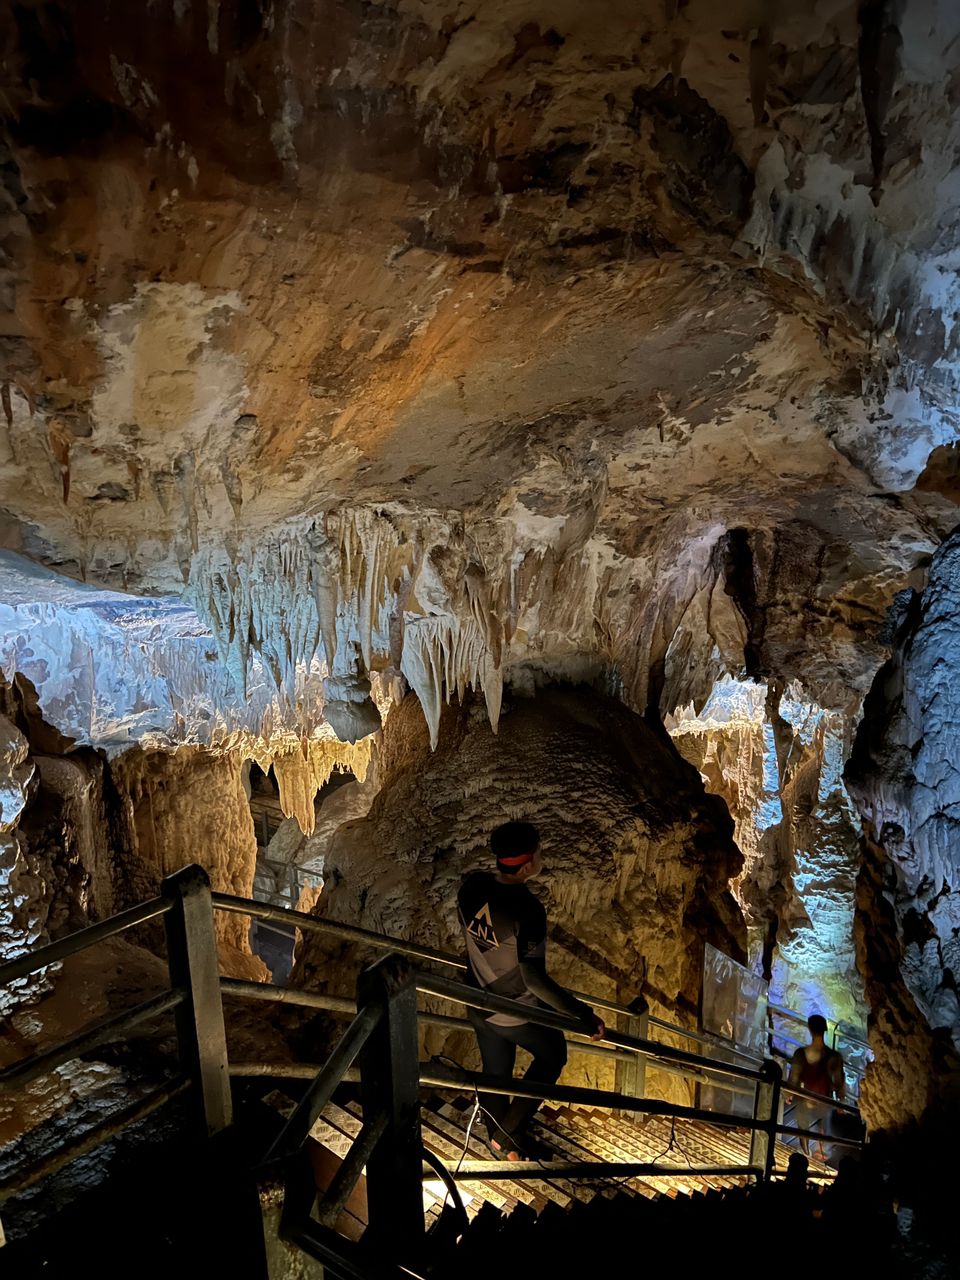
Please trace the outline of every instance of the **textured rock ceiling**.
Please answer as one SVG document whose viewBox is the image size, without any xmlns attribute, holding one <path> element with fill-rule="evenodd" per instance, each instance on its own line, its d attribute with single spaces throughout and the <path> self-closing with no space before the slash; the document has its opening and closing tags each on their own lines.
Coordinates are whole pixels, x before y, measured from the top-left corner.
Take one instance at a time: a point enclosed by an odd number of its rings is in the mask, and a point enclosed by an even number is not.
<svg viewBox="0 0 960 1280">
<path fill-rule="evenodd" d="M 148 6 L 60 2 L 13 4 L 4 38 L 3 412 L 0 416 L 0 502 L 6 546 L 101 586 L 149 595 L 185 595 L 210 626 L 227 666 L 241 678 L 257 652 L 294 709 L 315 653 L 324 656 L 345 737 L 371 728 L 365 674 L 404 672 L 436 728 L 441 697 L 467 681 L 482 685 L 495 720 L 502 681 L 611 673 L 612 687 L 639 710 L 701 700 L 722 671 L 800 681 L 827 707 L 851 709 L 883 656 L 879 627 L 891 600 L 954 522 L 957 356 L 959 8 L 946 0 L 855 3 L 580 0 L 345 0 L 157 0 Z"/>
</svg>

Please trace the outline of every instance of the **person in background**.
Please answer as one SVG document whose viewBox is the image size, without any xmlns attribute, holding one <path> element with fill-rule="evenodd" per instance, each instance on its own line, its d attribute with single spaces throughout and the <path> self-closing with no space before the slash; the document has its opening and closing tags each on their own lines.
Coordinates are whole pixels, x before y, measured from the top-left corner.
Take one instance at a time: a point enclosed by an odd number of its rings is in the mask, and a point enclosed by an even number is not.
<svg viewBox="0 0 960 1280">
<path fill-rule="evenodd" d="M 476 871 L 464 878 L 458 893 L 458 913 L 464 936 L 469 984 L 536 1009 L 545 1006 L 576 1018 L 583 1033 L 598 1041 L 605 1035 L 604 1023 L 592 1010 L 549 977 L 546 968 L 546 910 L 526 885 L 543 869 L 539 830 L 529 822 L 511 821 L 495 828 L 489 843 L 496 862 L 496 871 Z M 512 1077 L 518 1045 L 534 1057 L 523 1080 L 549 1085 L 557 1081 L 568 1057 L 563 1033 L 514 1015 L 469 1008 L 467 1012 L 476 1032 L 484 1074 Z M 489 1144 L 496 1155 L 515 1160 L 523 1158 L 526 1129 L 540 1102 L 535 1099 L 482 1094 Z"/>
<path fill-rule="evenodd" d="M 789 1085 L 828 1098 L 844 1102 L 846 1091 L 843 1056 L 826 1045 L 825 1038 L 827 1027 L 826 1019 L 821 1014 L 811 1014 L 807 1023 L 811 1038 L 810 1044 L 797 1049 L 793 1056 L 789 1077 Z M 808 1099 L 799 1099 L 796 1110 L 798 1128 L 823 1129 L 830 1113 L 829 1109 Z M 804 1154 L 810 1155 L 810 1139 L 801 1137 L 800 1144 Z M 819 1143 L 821 1157 L 825 1155 L 823 1142 Z"/>
</svg>

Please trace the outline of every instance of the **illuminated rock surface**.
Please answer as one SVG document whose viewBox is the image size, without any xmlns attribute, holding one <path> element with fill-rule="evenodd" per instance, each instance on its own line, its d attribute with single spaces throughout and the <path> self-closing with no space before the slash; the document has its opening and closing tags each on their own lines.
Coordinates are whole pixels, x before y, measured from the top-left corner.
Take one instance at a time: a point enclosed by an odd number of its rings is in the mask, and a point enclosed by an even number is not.
<svg viewBox="0 0 960 1280">
<path fill-rule="evenodd" d="M 571 987 L 628 1002 L 643 994 L 658 1015 L 693 1025 L 700 986 L 701 938 L 742 959 L 747 938 L 741 914 L 726 885 L 741 863 L 724 805 L 704 792 L 700 779 L 663 737 L 615 701 L 588 690 L 549 689 L 533 699 L 511 698 L 494 737 L 481 702 L 444 711 L 437 751 L 430 751 L 428 731 L 416 700 L 408 699 L 388 717 L 381 760 L 384 782 L 366 817 L 340 827 L 327 850 L 322 912 L 445 950 L 462 948 L 454 897 L 465 872 L 490 865 L 489 832 L 499 823 L 520 815 L 540 828 L 547 867 L 534 889 L 548 910 L 551 972 Z M 318 937 L 305 946 L 295 980 L 340 989 L 352 981 L 352 969 L 335 963 L 342 950 Z"/>
<path fill-rule="evenodd" d="M 723 667 L 740 668 L 745 648 L 828 707 L 849 703 L 883 656 L 874 631 L 894 591 L 949 518 L 935 484 L 912 493 L 932 449 L 952 442 L 954 201 L 948 161 L 958 134 L 947 98 L 929 88 L 954 71 L 943 53 L 960 18 L 949 4 L 912 3 L 892 63 L 849 5 L 782 4 L 761 67 L 737 18 L 724 27 L 711 4 L 604 6 L 602 22 L 570 4 L 480 5 L 466 16 L 444 2 L 363 10 L 293 0 L 270 6 L 156 8 L 146 22 L 119 6 L 88 23 L 77 6 L 25 11 L 10 36 L 8 105 L 10 222 L 16 312 L 9 331 L 0 492 L 14 546 L 101 583 L 158 595 L 189 593 L 239 677 L 253 649 L 283 686 L 322 644 L 332 674 L 351 678 L 388 665 L 408 675 L 435 729 L 439 699 L 466 680 L 482 686 L 495 722 L 502 674 L 516 667 L 577 675 L 615 663 L 630 705 L 671 707 L 707 693 Z M 747 595 L 744 622 L 715 588 L 722 560 Z"/>
<path fill-rule="evenodd" d="M 321 873 L 341 858 L 339 897 L 372 924 L 409 920 L 399 893 L 444 867 L 477 853 L 490 823 L 470 805 L 483 770 L 454 762 L 445 732 L 496 761 L 493 730 L 557 708 L 552 684 L 585 682 L 641 717 L 672 718 L 677 744 L 729 806 L 746 862 L 735 886 L 779 994 L 853 1016 L 862 1009 L 850 944 L 856 822 L 839 777 L 861 702 L 890 647 L 884 619 L 899 590 L 921 586 L 931 555 L 957 521 L 960 8 L 946 0 L 859 5 L 850 0 L 785 0 L 776 6 L 526 0 L 353 5 L 326 0 L 112 5 L 22 3 L 3 32 L 0 405 L 0 670 L 19 692 L 0 708 L 0 938 L 14 950 L 118 907 L 181 859 L 198 856 L 223 888 L 250 890 L 256 851 L 244 791 L 244 760 L 274 772 L 282 809 L 304 833 L 284 855 Z M 945 1040 L 956 1020 L 953 888 L 944 657 L 933 643 L 900 728 L 883 729 L 898 750 L 864 772 L 856 793 L 875 834 L 859 885 L 863 919 L 884 920 L 864 974 L 886 1071 L 920 1107 L 933 1054 L 922 1035 L 899 1066 L 892 1026 L 929 1024 Z M 701 872 L 675 885 L 662 938 L 656 878 L 611 879 L 599 860 L 597 892 L 638 918 L 601 935 L 579 898 L 554 904 L 623 981 L 643 953 L 667 1001 L 695 994 L 686 913 Z M 584 850 L 630 859 L 662 824 L 679 849 L 674 801 L 658 794 L 638 819 L 625 800 L 646 778 L 619 783 L 609 825 L 527 779 L 516 807 L 533 806 L 555 842 L 560 813 Z M 726 835 L 699 923 L 740 940 L 721 890 L 734 867 Z M 316 822 L 315 796 L 336 768 L 352 772 L 356 789 Z M 653 729 L 615 721 L 667 773 L 680 767 Z M 258 969 L 236 922 L 221 936 L 228 964 Z M 603 753 L 628 749 L 587 737 L 578 797 Z M 413 765 L 443 793 L 406 804 Z M 352 849 L 350 831 L 377 831 L 373 850 Z M 384 759 L 366 783 L 385 714 Z M 900 1116 L 877 1089 L 877 1122 Z M 686 804 L 714 810 L 692 781 Z"/>
<path fill-rule="evenodd" d="M 847 778 L 866 820 L 867 850 L 858 895 L 860 933 L 877 1066 L 868 1101 L 875 1123 L 897 1125 L 960 1099 L 960 1012 L 955 978 L 960 970 L 960 902 L 957 871 L 958 807 L 960 796 L 956 731 L 960 720 L 960 535 L 954 533 L 936 554 L 925 591 L 904 601 L 893 656 L 878 674 L 868 699 Z"/>
<path fill-rule="evenodd" d="M 795 685 L 783 691 L 726 678 L 719 682 L 698 715 L 680 708 L 666 723 L 682 755 L 699 769 L 711 791 L 723 797 L 735 822 L 735 838 L 746 862 L 733 887 L 749 921 L 752 965 L 771 980 L 770 999 L 804 1014 L 818 1012 L 860 1028 L 865 1020 L 861 978 L 856 969 L 854 929 L 854 888 L 860 861 L 860 818 L 844 788 L 840 772 L 848 752 L 850 720 L 806 701 Z"/>
</svg>

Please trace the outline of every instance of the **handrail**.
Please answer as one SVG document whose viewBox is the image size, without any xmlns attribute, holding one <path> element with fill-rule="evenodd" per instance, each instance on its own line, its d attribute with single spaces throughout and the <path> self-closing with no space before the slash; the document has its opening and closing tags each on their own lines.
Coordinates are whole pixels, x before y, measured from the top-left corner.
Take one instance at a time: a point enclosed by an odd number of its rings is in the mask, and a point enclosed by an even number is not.
<svg viewBox="0 0 960 1280">
<path fill-rule="evenodd" d="M 757 1176 L 761 1170 L 754 1166 L 708 1166 L 680 1165 L 666 1166 L 649 1162 L 579 1161 L 551 1161 L 548 1168 L 536 1161 L 511 1161 L 465 1160 L 455 1169 L 446 1170 L 450 1177 L 457 1180 L 522 1180 L 526 1178 L 578 1178 L 605 1180 L 609 1179 L 642 1177 L 647 1175 L 700 1177 L 721 1176 Z M 424 1171 L 424 1182 L 437 1176 Z"/>
<path fill-rule="evenodd" d="M 0 984 L 6 984 L 59 961 L 77 952 L 137 925 L 165 914 L 172 909 L 172 903 L 162 898 L 158 897 L 112 916 L 104 921 L 86 927 L 63 938 L 0 965 Z"/>
<path fill-rule="evenodd" d="M 855 1105 L 812 1092 L 799 1086 L 792 1085 L 785 1079 L 781 1087 L 783 1092 L 798 1096 L 830 1107 L 835 1110 L 842 1111 L 859 1117 L 860 1113 L 859 1108 Z"/>
<path fill-rule="evenodd" d="M 267 1002 L 275 1002 L 319 1009 L 343 1016 L 354 1016 L 357 1009 L 356 1002 L 350 998 L 243 980 L 220 977 L 221 990 L 227 995 Z M 600 1056 L 616 1062 L 634 1062 L 637 1056 L 637 1050 L 620 1048 L 615 1045 L 572 1039 L 568 1041 L 568 1051 L 591 1056 Z M 698 1082 L 752 1095 L 752 1089 L 739 1090 L 736 1085 L 711 1079 L 700 1071 L 670 1064 L 657 1058 L 656 1069 Z M 472 1032 L 473 1027 L 469 1020 L 418 1010 L 418 1021 L 424 1025 L 445 1029 Z"/>
<path fill-rule="evenodd" d="M 375 1006 L 367 1006 L 358 1013 L 333 1050 L 326 1063 L 302 1098 L 284 1127 L 271 1146 L 265 1158 L 265 1163 L 285 1159 L 297 1151 L 306 1140 L 313 1125 L 320 1113 L 332 1097 L 346 1070 L 350 1068 L 379 1021 L 382 1013 L 381 1009 Z"/>
<path fill-rule="evenodd" d="M 425 1064 L 429 1068 L 420 1072 L 420 1084 L 437 1088 L 462 1088 L 500 1095 L 632 1111 L 643 1114 L 662 1115 L 729 1127 L 755 1130 L 769 1128 L 768 1121 L 683 1105 L 659 1099 L 639 1098 L 613 1091 L 566 1085 L 527 1084 L 524 1080 L 500 1077 L 434 1064 Z"/>
<path fill-rule="evenodd" d="M 343 941 L 367 945 L 377 949 L 400 954 L 413 959 L 443 964 L 465 972 L 468 964 L 462 957 L 357 926 L 233 895 L 212 893 L 213 907 L 230 912 L 288 924 L 307 931 L 326 933 Z M 762 1059 L 733 1046 L 728 1046 L 711 1034 L 680 1026 L 648 1014 L 649 1023 L 675 1035 L 717 1047 L 758 1065 Z M 571 994 L 595 1008 L 627 1016 L 638 1016 L 643 1011 L 603 997 L 572 990 Z"/>
<path fill-rule="evenodd" d="M 750 1052 L 734 1045 L 716 1034 L 682 1027 L 652 1015 L 648 1015 L 649 1024 L 660 1028 L 670 1033 L 694 1040 L 706 1045 L 712 1046 L 756 1064 L 760 1064 L 763 1060 L 762 1056 Z"/>
<path fill-rule="evenodd" d="M 797 1011 L 768 1001 L 767 1006 L 768 1013 L 775 1014 L 806 1028 L 808 1019 Z M 834 1027 L 834 1039 L 839 1032 L 845 1040 L 868 1050 L 870 1049 L 869 1041 L 862 1036 L 854 1032 L 841 1031 L 841 1020 L 830 1018 L 825 1020 Z M 772 1028 L 768 1028 L 768 1033 L 781 1035 Z"/>
<path fill-rule="evenodd" d="M 0 1071 L 0 1094 L 45 1074 L 117 1037 L 121 1033 L 174 1008 L 186 999 L 186 991 L 174 987 L 128 1010 L 101 1021 L 93 1027 L 42 1053 L 30 1055 Z"/>
<path fill-rule="evenodd" d="M 501 1093 L 505 1096 L 539 1098 L 544 1101 L 585 1101 L 586 1105 L 614 1107 L 623 1110 L 641 1110 L 635 1106 L 621 1104 L 622 1097 L 634 1104 L 626 1094 L 614 1093 L 600 1089 L 584 1089 L 585 1098 L 574 1098 L 565 1093 L 556 1095 L 513 1079 L 508 1082 L 463 1069 L 445 1068 L 433 1062 L 421 1062 L 420 1084 L 435 1089 L 481 1088 L 484 1093 Z M 230 1062 L 230 1074 L 240 1079 L 267 1077 L 288 1080 L 314 1080 L 325 1066 L 316 1062 L 241 1062 Z M 718 1124 L 747 1129 L 764 1127 L 745 1116 L 728 1115 L 721 1111 L 706 1111 L 702 1109 L 692 1119 L 701 1119 L 706 1124 Z M 810 1130 L 810 1134 L 822 1142 L 836 1142 L 852 1147 L 864 1146 L 859 1139 L 839 1137 Z M 803 1136 L 809 1131 L 789 1125 L 777 1125 L 777 1133 Z M 348 1084 L 360 1084 L 360 1073 L 354 1069 L 344 1072 L 341 1079 Z M 663 1102 L 664 1111 L 653 1114 L 672 1115 L 675 1103 Z M 576 1089 L 575 1085 L 553 1085 L 552 1089 Z M 816 1101 L 824 1103 L 828 1100 L 814 1095 Z M 691 1119 L 678 1112 L 678 1119 Z"/>
<path fill-rule="evenodd" d="M 192 864 L 163 879 L 162 894 L 0 965 L 0 983 L 18 982 L 31 973 L 49 968 L 70 956 L 160 916 L 164 919 L 171 987 L 129 1009 L 121 1011 L 40 1052 L 35 1052 L 0 1071 L 0 1094 L 26 1084 L 124 1034 L 143 1022 L 174 1010 L 181 1071 L 174 1081 L 103 1121 L 81 1137 L 17 1174 L 7 1185 L 16 1191 L 25 1188 L 99 1145 L 189 1088 L 197 1089 L 199 1105 L 193 1111 L 208 1138 L 231 1123 L 228 1067 L 217 973 L 217 957 L 209 879 L 204 869 Z"/>
<path fill-rule="evenodd" d="M 581 1031 L 580 1024 L 571 1016 L 528 1005 L 437 976 L 418 973 L 416 977 L 417 989 L 425 993 L 453 999 L 470 1006 L 496 1012 L 507 1013 L 538 1024 L 563 1030 Z M 764 1077 L 761 1071 L 722 1062 L 670 1046 L 607 1030 L 602 1038 L 608 1043 L 638 1052 L 649 1058 L 662 1058 L 667 1061 L 683 1063 L 732 1077 L 760 1082 Z"/>
<path fill-rule="evenodd" d="M 289 1004 L 348 1015 L 352 1018 L 357 1012 L 356 1001 L 352 998 L 312 992 L 303 989 L 284 987 L 270 983 L 261 983 L 221 976 L 219 980 L 222 993 L 246 999 Z"/>
<path fill-rule="evenodd" d="M 432 948 L 417 945 L 369 930 L 286 908 L 277 907 L 232 895 L 212 893 L 214 908 L 261 919 L 274 920 L 292 924 L 306 931 L 323 932 L 343 941 L 358 943 L 389 952 L 396 952 L 413 959 L 450 965 L 463 970 L 466 966 L 462 959 Z"/>
<path fill-rule="evenodd" d="M 627 1077 L 632 1093 L 556 1085 L 547 1086 L 417 1062 L 416 1020 L 446 1028 L 470 1028 L 468 1020 L 416 1009 L 415 990 L 471 1008 L 506 1013 L 574 1035 L 583 1035 L 581 1024 L 570 1015 L 497 996 L 446 976 L 411 969 L 410 964 L 382 960 L 361 975 L 358 1010 L 353 999 L 217 977 L 213 911 L 217 909 L 279 922 L 461 972 L 467 968 L 464 959 L 355 926 L 225 894 L 211 894 L 206 874 L 195 865 L 165 879 L 162 895 L 0 966 L 0 982 L 12 982 L 125 930 L 173 911 L 166 921 L 172 988 L 106 1019 L 54 1047 L 0 1070 L 0 1092 L 27 1082 L 169 1010 L 176 1009 L 183 1074 L 19 1175 L 9 1194 L 35 1182 L 194 1085 L 211 1091 L 211 1102 L 203 1095 L 203 1113 L 209 1134 L 230 1123 L 228 1076 L 284 1074 L 311 1082 L 265 1157 L 265 1163 L 281 1160 L 292 1170 L 314 1123 L 342 1081 L 362 1077 L 365 1123 L 320 1206 L 322 1221 L 290 1221 L 290 1237 L 316 1255 L 342 1263 L 345 1256 L 329 1227 L 367 1160 L 381 1207 L 371 1204 L 371 1221 L 390 1222 L 392 1167 L 409 1169 L 410 1149 L 401 1114 L 417 1113 L 417 1086 L 444 1089 L 470 1087 L 494 1094 L 573 1103 L 700 1122 L 752 1132 L 749 1165 L 717 1167 L 710 1172 L 771 1176 L 775 1135 L 807 1136 L 845 1148 L 860 1148 L 862 1141 L 779 1124 L 780 1069 L 771 1061 L 758 1059 L 710 1036 L 648 1016 L 644 1010 L 576 992 L 596 1008 L 647 1020 L 668 1033 L 716 1047 L 737 1061 L 727 1061 L 612 1029 L 605 1032 L 602 1044 L 574 1041 L 570 1049 L 628 1062 L 647 1059 L 662 1069 L 740 1092 L 756 1092 L 752 1118 L 643 1097 L 643 1086 Z M 222 994 L 328 1009 L 353 1019 L 323 1065 L 228 1063 L 222 1023 Z M 550 1170 L 558 1176 L 611 1176 L 609 1163 L 566 1161 Z M 857 1115 L 856 1107 L 785 1085 L 788 1092 Z M 682 1176 L 699 1171 L 634 1162 L 621 1168 Z M 420 1191 L 394 1220 L 401 1235 L 408 1217 L 417 1217 Z M 503 1177 L 544 1176 L 539 1164 L 527 1171 L 511 1161 Z M 353 1065 L 366 1044 L 361 1073 Z M 223 1107 L 214 1095 L 223 1088 Z M 363 1252 L 350 1254 L 351 1267 Z"/>
</svg>

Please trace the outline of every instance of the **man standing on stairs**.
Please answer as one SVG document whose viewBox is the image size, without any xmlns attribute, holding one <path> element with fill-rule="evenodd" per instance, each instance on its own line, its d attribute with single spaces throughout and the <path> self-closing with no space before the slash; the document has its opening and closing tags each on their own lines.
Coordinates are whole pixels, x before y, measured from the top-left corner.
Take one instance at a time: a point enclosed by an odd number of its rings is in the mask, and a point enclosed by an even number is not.
<svg viewBox="0 0 960 1280">
<path fill-rule="evenodd" d="M 583 1033 L 598 1041 L 605 1035 L 605 1024 L 586 1006 L 548 976 L 545 961 L 547 924 L 544 907 L 525 885 L 543 868 L 538 829 L 530 823 L 511 821 L 494 829 L 489 843 L 496 862 L 496 872 L 476 871 L 465 878 L 458 893 L 458 914 L 464 932 L 470 985 L 536 1008 L 548 1007 L 578 1019 Z M 555 1084 L 566 1062 L 567 1052 L 563 1032 L 527 1021 L 522 1017 L 470 1008 L 468 1014 L 477 1036 L 484 1074 L 512 1077 L 518 1045 L 532 1054 L 533 1060 L 524 1077 L 525 1083 Z M 538 1100 L 483 1094 L 480 1101 L 485 1110 L 490 1145 L 494 1152 L 514 1161 L 523 1157 L 525 1130 L 539 1104 Z"/>
<path fill-rule="evenodd" d="M 789 1084 L 815 1094 L 843 1102 L 845 1098 L 845 1082 L 844 1063 L 841 1054 L 826 1045 L 825 1038 L 827 1027 L 826 1019 L 821 1014 L 811 1014 L 807 1023 L 811 1038 L 810 1044 L 797 1049 L 793 1056 L 789 1077 Z M 821 1130 L 829 1123 L 830 1109 L 809 1099 L 799 1099 L 797 1106 L 799 1127 Z M 800 1138 L 800 1144 L 804 1154 L 810 1154 L 810 1139 Z M 823 1142 L 819 1143 L 821 1157 L 825 1157 L 827 1153 Z"/>
</svg>

